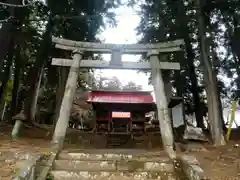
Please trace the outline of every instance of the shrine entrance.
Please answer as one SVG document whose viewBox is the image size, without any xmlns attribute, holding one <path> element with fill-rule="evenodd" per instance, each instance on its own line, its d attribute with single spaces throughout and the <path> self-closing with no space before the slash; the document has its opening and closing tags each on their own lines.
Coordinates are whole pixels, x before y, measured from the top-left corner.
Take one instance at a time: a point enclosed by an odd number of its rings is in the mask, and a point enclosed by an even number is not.
<svg viewBox="0 0 240 180">
<path fill-rule="evenodd" d="M 126 44 L 122 45 L 114 44 L 104 44 L 98 43 L 80 42 L 53 37 L 52 39 L 54 43 L 56 43 L 55 47 L 63 50 L 72 51 L 73 53 L 73 59 L 53 58 L 52 61 L 52 65 L 63 66 L 70 66 L 70 69 L 63 98 L 59 116 L 54 133 L 52 142 L 59 148 L 62 148 L 68 125 L 70 113 L 70 109 L 71 109 L 77 84 L 77 80 L 79 68 L 108 69 L 119 69 L 142 70 L 150 70 L 152 74 L 152 79 L 156 101 L 158 118 L 160 125 L 160 131 L 164 148 L 170 158 L 175 158 L 176 154 L 173 148 L 174 141 L 170 117 L 168 109 L 168 105 L 167 92 L 165 92 L 165 85 L 163 79 L 161 70 L 167 69 L 172 70 L 180 70 L 180 63 L 176 62 L 167 62 L 162 59 L 167 58 L 164 54 L 182 50 L 184 44 L 184 40 L 179 40 L 153 44 Z M 83 52 L 104 53 L 111 53 L 111 58 L 110 62 L 99 60 L 86 60 L 82 59 Z M 149 61 L 147 60 L 143 62 L 122 62 L 122 54 L 147 54 Z"/>
<path fill-rule="evenodd" d="M 95 113 L 96 123 L 94 130 L 98 135 L 103 133 L 108 135 L 110 134 L 115 135 L 124 134 L 129 135 L 133 138 L 137 133 L 141 135 L 146 135 L 144 129 L 145 131 L 144 124 L 148 121 L 145 115 L 151 111 L 156 111 L 156 105 L 150 91 L 119 91 L 113 90 L 115 91 L 107 90 L 92 90 L 89 95 L 87 102 L 91 104 Z M 139 133 L 135 130 L 139 129 Z M 138 128 L 133 127 L 138 126 Z"/>
</svg>

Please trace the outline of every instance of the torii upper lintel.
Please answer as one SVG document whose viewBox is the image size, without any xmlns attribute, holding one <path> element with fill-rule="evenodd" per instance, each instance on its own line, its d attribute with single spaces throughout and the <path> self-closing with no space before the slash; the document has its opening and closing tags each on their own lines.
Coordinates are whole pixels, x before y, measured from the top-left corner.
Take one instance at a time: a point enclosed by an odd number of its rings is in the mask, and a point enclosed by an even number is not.
<svg viewBox="0 0 240 180">
<path fill-rule="evenodd" d="M 152 50 L 155 50 L 159 52 L 159 53 L 168 52 L 180 51 L 183 49 L 184 45 L 184 40 L 180 39 L 178 40 L 165 42 L 150 44 L 117 44 L 99 43 L 95 43 L 76 41 L 68 40 L 55 37 L 52 37 L 52 41 L 56 44 L 56 48 L 72 51 L 76 49 L 78 49 L 84 51 L 89 51 L 99 53 L 112 53 L 114 49 L 115 50 L 118 49 L 120 50 L 122 54 L 138 54 L 147 53 Z"/>
</svg>

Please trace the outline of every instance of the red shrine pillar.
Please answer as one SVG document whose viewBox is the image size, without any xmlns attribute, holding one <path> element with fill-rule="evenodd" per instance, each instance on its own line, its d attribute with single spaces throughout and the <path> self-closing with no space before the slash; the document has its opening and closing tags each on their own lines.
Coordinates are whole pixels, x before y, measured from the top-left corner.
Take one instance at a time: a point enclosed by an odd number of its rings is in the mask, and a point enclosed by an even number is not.
<svg viewBox="0 0 240 180">
<path fill-rule="evenodd" d="M 108 133 L 112 132 L 111 131 L 111 124 L 112 118 L 110 110 L 108 113 Z"/>
</svg>

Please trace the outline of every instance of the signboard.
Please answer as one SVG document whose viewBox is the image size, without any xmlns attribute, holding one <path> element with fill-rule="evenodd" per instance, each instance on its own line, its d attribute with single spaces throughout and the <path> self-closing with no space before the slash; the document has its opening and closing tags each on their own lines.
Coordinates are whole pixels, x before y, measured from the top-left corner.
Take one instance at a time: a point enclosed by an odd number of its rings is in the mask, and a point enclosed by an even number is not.
<svg viewBox="0 0 240 180">
<path fill-rule="evenodd" d="M 129 112 L 112 112 L 112 118 L 131 118 L 131 113 Z"/>
</svg>

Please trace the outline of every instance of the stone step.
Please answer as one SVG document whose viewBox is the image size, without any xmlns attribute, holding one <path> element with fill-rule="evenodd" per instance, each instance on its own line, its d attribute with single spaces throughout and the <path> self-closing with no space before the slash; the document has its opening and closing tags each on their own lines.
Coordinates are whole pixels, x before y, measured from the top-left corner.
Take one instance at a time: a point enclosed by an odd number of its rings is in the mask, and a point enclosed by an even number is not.
<svg viewBox="0 0 240 180">
<path fill-rule="evenodd" d="M 53 167 L 54 170 L 73 171 L 112 171 L 110 172 L 117 171 L 124 171 L 145 172 L 174 172 L 174 167 L 173 165 L 169 163 L 159 162 L 147 162 L 135 160 L 131 160 L 125 161 L 127 160 L 111 161 L 89 161 L 69 160 L 55 160 Z"/>
<path fill-rule="evenodd" d="M 84 148 L 86 149 L 70 149 L 64 150 L 61 152 L 70 153 L 68 152 L 73 153 L 81 153 L 98 154 L 122 154 L 133 155 L 137 155 L 142 154 L 150 152 L 149 151 L 144 149 L 124 149 L 120 148 L 116 149 L 112 149 L 108 148 L 104 149 L 88 149 Z M 162 153 L 165 151 L 151 151 L 152 152 Z"/>
<path fill-rule="evenodd" d="M 62 171 L 52 171 L 51 173 L 52 175 L 54 180 L 101 180 L 176 180 L 174 174 L 170 173 L 165 173 L 147 172 L 105 172 L 107 171 L 98 172 L 78 171 L 80 172 Z"/>
<path fill-rule="evenodd" d="M 160 156 L 162 155 L 149 157 L 147 156 L 137 156 L 122 154 L 95 154 L 77 153 L 60 153 L 58 157 L 59 160 L 72 160 L 91 161 L 109 161 L 128 160 L 135 160 L 149 162 L 170 162 L 169 158 L 168 158 L 165 156 Z"/>
<path fill-rule="evenodd" d="M 133 157 L 133 155 L 122 154 L 104 153 L 103 154 L 99 153 L 94 154 L 90 153 L 86 153 L 82 152 L 84 153 L 60 153 L 58 157 L 58 159 L 63 160 L 79 160 L 86 161 L 88 160 L 93 161 L 110 160 L 110 161 L 115 160 L 128 159 L 132 159 Z"/>
<path fill-rule="evenodd" d="M 129 140 L 126 140 L 122 139 L 124 140 L 118 139 L 108 138 L 107 141 L 108 143 L 112 143 L 121 144 L 129 142 L 127 141 Z"/>
<path fill-rule="evenodd" d="M 133 151 L 129 149 L 125 149 L 119 150 L 114 149 L 110 150 L 109 149 L 107 150 L 97 150 L 93 151 L 83 150 L 66 152 L 61 152 L 58 157 L 59 160 L 75 160 L 88 161 L 86 160 L 95 161 L 106 161 L 125 160 L 132 160 L 145 161 L 164 162 L 169 162 L 169 158 L 167 158 L 166 154 L 162 152 L 148 152 L 144 150 L 135 150 Z"/>
</svg>

